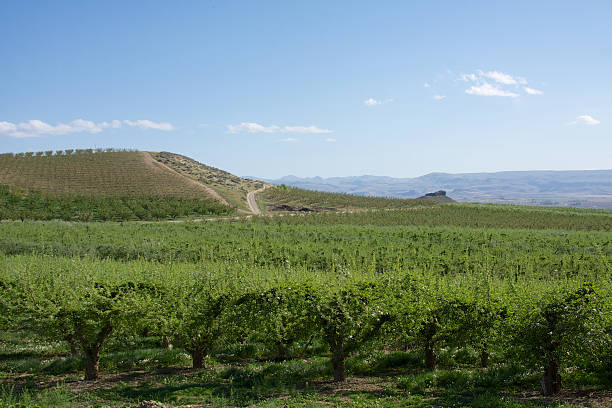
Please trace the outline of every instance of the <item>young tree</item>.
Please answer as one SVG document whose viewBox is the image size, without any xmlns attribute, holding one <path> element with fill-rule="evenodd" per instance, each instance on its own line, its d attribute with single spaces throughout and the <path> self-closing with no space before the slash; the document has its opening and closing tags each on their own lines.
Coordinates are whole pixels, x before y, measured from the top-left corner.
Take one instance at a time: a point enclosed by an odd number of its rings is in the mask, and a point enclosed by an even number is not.
<svg viewBox="0 0 612 408">
<path fill-rule="evenodd" d="M 233 310 L 234 294 L 229 282 L 223 280 L 219 277 L 202 274 L 198 276 L 192 276 L 189 280 L 171 283 L 164 290 L 164 299 L 160 299 L 153 313 L 160 315 L 158 321 L 158 329 L 162 334 L 170 337 L 172 344 L 183 348 L 192 356 L 192 368 L 197 369 L 204 367 L 204 359 L 211 352 L 222 336 L 231 331 L 232 323 L 226 316 Z"/>
<path fill-rule="evenodd" d="M 99 266 L 65 259 L 52 263 L 49 257 L 35 257 L 22 264 L 11 264 L 9 273 L 13 275 L 15 284 L 10 291 L 11 300 L 10 313 L 13 317 L 14 324 L 21 328 L 27 328 L 47 338 L 68 341 L 73 349 L 78 345 L 85 358 L 85 380 L 94 380 L 98 378 L 100 354 L 105 343 L 114 330 L 128 322 L 136 309 L 134 300 L 140 286 L 131 282 L 112 282 L 101 280 L 101 276 L 88 268 Z"/>
<path fill-rule="evenodd" d="M 330 348 L 334 379 L 336 381 L 346 381 L 346 369 L 345 360 L 352 353 L 357 351 L 376 338 L 385 324 L 392 319 L 386 307 L 386 287 L 376 281 L 365 281 L 353 282 L 339 282 L 335 285 L 319 286 L 315 288 L 312 293 L 307 293 L 311 316 L 314 320 L 314 324 L 322 331 L 323 338 Z"/>
<path fill-rule="evenodd" d="M 559 393 L 562 385 L 561 372 L 562 366 L 577 360 L 581 355 L 594 352 L 593 344 L 599 344 L 604 335 L 601 330 L 598 295 L 589 284 L 577 289 L 550 290 L 542 295 L 535 303 L 524 299 L 521 303 L 521 308 L 513 313 L 508 326 L 509 332 L 509 349 L 529 366 L 543 370 L 541 385 L 543 395 L 551 395 Z"/>
<path fill-rule="evenodd" d="M 276 349 L 276 359 L 282 361 L 289 358 L 289 350 L 296 341 L 310 338 L 314 330 L 312 318 L 309 314 L 307 304 L 307 297 L 311 290 L 309 285 L 292 284 L 287 282 L 268 289 L 257 289 L 246 294 L 238 300 L 238 308 L 243 326 L 248 326 L 257 339 L 272 346 Z"/>
</svg>

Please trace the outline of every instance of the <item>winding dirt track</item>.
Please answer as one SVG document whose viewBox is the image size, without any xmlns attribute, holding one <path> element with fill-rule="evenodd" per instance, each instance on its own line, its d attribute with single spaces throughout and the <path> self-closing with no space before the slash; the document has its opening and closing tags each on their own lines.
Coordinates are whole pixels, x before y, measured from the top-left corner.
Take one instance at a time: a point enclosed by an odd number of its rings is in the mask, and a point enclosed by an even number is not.
<svg viewBox="0 0 612 408">
<path fill-rule="evenodd" d="M 247 202 L 251 211 L 254 215 L 261 215 L 261 212 L 259 208 L 255 199 L 255 194 L 256 194 L 263 191 L 270 186 L 266 185 L 265 186 L 259 189 L 252 191 L 248 192 L 247 197 Z"/>
</svg>

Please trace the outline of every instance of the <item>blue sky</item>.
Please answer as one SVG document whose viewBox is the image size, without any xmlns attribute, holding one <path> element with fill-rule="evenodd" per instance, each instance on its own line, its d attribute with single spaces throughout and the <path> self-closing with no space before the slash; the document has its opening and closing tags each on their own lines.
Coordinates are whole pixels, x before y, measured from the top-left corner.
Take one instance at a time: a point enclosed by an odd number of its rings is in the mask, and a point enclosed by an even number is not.
<svg viewBox="0 0 612 408">
<path fill-rule="evenodd" d="M 274 178 L 289 174 L 304 176 L 339 176 L 368 174 L 410 178 L 432 172 L 467 172 L 546 169 L 612 169 L 612 2 L 606 1 L 464 1 L 383 2 L 347 1 L 179 1 L 22 1 L 0 3 L 0 152 L 99 147 L 120 147 L 181 153 L 236 174 Z"/>
</svg>

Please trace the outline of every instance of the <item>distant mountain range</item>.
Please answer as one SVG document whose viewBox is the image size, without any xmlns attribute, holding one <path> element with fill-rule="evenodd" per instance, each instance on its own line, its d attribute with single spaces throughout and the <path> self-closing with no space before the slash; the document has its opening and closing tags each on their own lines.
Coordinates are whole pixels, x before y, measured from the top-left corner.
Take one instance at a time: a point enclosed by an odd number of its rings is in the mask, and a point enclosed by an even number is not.
<svg viewBox="0 0 612 408">
<path fill-rule="evenodd" d="M 612 209 L 612 170 L 581 170 L 579 171 L 513 171 L 489 173 L 466 173 L 462 174 L 432 173 L 417 178 L 396 178 L 380 176 L 356 176 L 323 178 L 319 177 L 305 178 L 286 176 L 276 180 L 255 178 L 278 185 L 283 184 L 313 190 L 348 193 L 358 195 L 406 198 L 415 198 L 434 191 L 445 190 L 450 197 L 460 202 L 476 202 L 563 206 Z"/>
</svg>

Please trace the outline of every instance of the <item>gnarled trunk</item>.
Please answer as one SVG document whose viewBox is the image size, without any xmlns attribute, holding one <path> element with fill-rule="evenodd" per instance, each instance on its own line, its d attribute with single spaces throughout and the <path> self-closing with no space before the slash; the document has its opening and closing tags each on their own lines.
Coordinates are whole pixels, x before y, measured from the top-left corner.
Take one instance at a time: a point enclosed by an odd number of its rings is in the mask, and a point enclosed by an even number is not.
<svg viewBox="0 0 612 408">
<path fill-rule="evenodd" d="M 346 380 L 346 372 L 345 357 L 342 352 L 332 352 L 332 364 L 334 376 L 334 381 L 338 382 L 342 382 Z"/>
<path fill-rule="evenodd" d="M 99 375 L 99 349 L 95 347 L 94 349 L 86 350 L 85 355 L 85 380 L 90 381 L 98 379 Z"/>
<path fill-rule="evenodd" d="M 561 389 L 561 377 L 559 373 L 559 362 L 555 359 L 551 359 L 548 363 L 543 376 L 541 380 L 542 394 L 546 396 L 554 395 L 559 393 Z"/>
<path fill-rule="evenodd" d="M 334 376 L 334 381 L 341 382 L 346 381 L 346 373 L 345 356 L 342 337 L 335 336 L 330 343 L 330 350 L 332 354 L 332 358 L 331 358 Z"/>
<path fill-rule="evenodd" d="M 204 368 L 204 364 L 205 352 L 202 350 L 198 349 L 194 349 L 192 350 L 188 350 L 192 358 L 192 368 L 195 369 L 200 369 Z"/>
<path fill-rule="evenodd" d="M 85 381 L 97 380 L 99 372 L 99 359 L 100 351 L 104 342 L 112 332 L 113 326 L 110 320 L 109 320 L 104 323 L 104 327 L 100 331 L 92 343 L 85 338 L 80 325 L 76 325 L 75 335 L 78 340 L 85 355 Z"/>
</svg>

